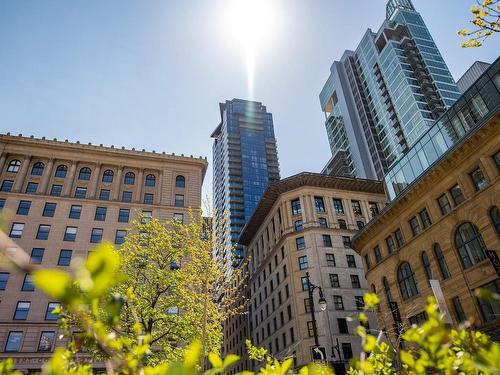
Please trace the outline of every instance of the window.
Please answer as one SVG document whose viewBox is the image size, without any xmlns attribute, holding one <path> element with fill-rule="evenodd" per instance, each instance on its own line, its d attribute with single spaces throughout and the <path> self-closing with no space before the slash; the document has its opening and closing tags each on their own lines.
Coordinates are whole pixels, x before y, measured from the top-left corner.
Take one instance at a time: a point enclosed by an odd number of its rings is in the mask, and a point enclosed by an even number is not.
<svg viewBox="0 0 500 375">
<path fill-rule="evenodd" d="M 325 208 L 324 201 L 322 197 L 314 197 L 315 203 L 315 207 L 317 212 L 325 212 Z"/>
<path fill-rule="evenodd" d="M 345 318 L 337 318 L 338 328 L 340 334 L 349 334 L 348 326 L 347 321 Z"/>
<path fill-rule="evenodd" d="M 398 248 L 402 247 L 404 244 L 405 243 L 404 238 L 400 229 L 399 228 L 393 233 L 396 240 L 396 244 Z"/>
<path fill-rule="evenodd" d="M 11 180 L 3 180 L 2 185 L 0 189 L 0 191 L 9 192 L 12 190 L 13 185 L 13 181 Z"/>
<path fill-rule="evenodd" d="M 353 288 L 357 289 L 361 288 L 359 277 L 358 275 L 350 275 L 350 276 L 352 287 Z"/>
<path fill-rule="evenodd" d="M 488 183 L 483 174 L 482 170 L 479 167 L 469 174 L 474 185 L 476 191 L 479 191 L 487 187 Z"/>
<path fill-rule="evenodd" d="M 175 206 L 179 207 L 183 207 L 184 205 L 184 195 L 179 194 L 175 194 Z"/>
<path fill-rule="evenodd" d="M 156 178 L 155 177 L 153 174 L 148 174 L 146 177 L 145 182 L 145 186 L 150 187 L 154 187 L 155 185 Z"/>
<path fill-rule="evenodd" d="M 304 291 L 308 291 L 309 289 L 309 280 L 307 276 L 303 277 L 301 277 L 301 282 L 302 290 Z M 288 299 L 288 295 L 287 293 L 287 297 Z"/>
<path fill-rule="evenodd" d="M 38 352 L 49 352 L 51 351 L 55 336 L 55 332 L 53 331 L 42 331 L 41 334 L 38 346 Z"/>
<path fill-rule="evenodd" d="M 10 331 L 8 335 L 7 341 L 5 349 L 5 352 L 17 352 L 20 350 L 22 337 L 23 336 L 23 332 L 19 331 Z"/>
<path fill-rule="evenodd" d="M 333 254 L 327 253 L 326 256 L 326 265 L 329 267 L 336 267 L 335 255 Z"/>
<path fill-rule="evenodd" d="M 385 239 L 385 240 L 387 247 L 388 252 L 389 254 L 393 253 L 396 249 L 392 236 L 390 236 Z"/>
<path fill-rule="evenodd" d="M 310 337 L 314 337 L 314 326 L 312 321 L 307 321 L 307 325 L 308 335 Z"/>
<path fill-rule="evenodd" d="M 327 223 L 327 219 L 325 218 L 319 218 L 319 224 L 320 228 L 326 228 L 328 227 Z"/>
<path fill-rule="evenodd" d="M 342 201 L 343 200 L 334 198 L 333 200 L 333 204 L 334 210 L 336 214 L 344 214 L 344 211 Z"/>
<path fill-rule="evenodd" d="M 364 308 L 364 301 L 363 296 L 354 296 L 356 309 L 360 311 L 362 311 Z"/>
<path fill-rule="evenodd" d="M 30 263 L 33 264 L 41 264 L 43 259 L 44 252 L 44 248 L 33 248 L 31 254 L 30 259 Z"/>
<path fill-rule="evenodd" d="M 498 301 L 492 302 L 479 298 L 478 302 L 484 321 L 488 322 L 490 321 L 497 320 L 500 315 L 500 302 Z M 500 294 L 500 280 L 498 279 L 488 284 L 481 286 L 480 289 L 486 290 L 492 293 Z"/>
<path fill-rule="evenodd" d="M 77 198 L 84 199 L 86 196 L 87 188 L 83 187 L 78 187 L 75 189 L 75 193 L 74 197 Z"/>
<path fill-rule="evenodd" d="M 345 248 L 351 248 L 351 240 L 349 236 L 342 236 L 342 238 L 343 244 Z"/>
<path fill-rule="evenodd" d="M 0 210 L 2 210 L 4 208 L 6 200 L 5 198 L 0 198 Z"/>
<path fill-rule="evenodd" d="M 458 184 L 454 186 L 449 190 L 449 191 L 451 195 L 455 206 L 460 204 L 465 201 L 465 199 L 462 193 L 461 189 Z"/>
<path fill-rule="evenodd" d="M 363 221 L 356 221 L 357 226 L 359 230 L 363 228 L 365 224 L 364 223 Z"/>
<path fill-rule="evenodd" d="M 495 153 L 492 157 L 495 163 L 498 170 L 500 170 L 500 151 L 499 151 Z"/>
<path fill-rule="evenodd" d="M 426 276 L 427 280 L 431 280 L 433 278 L 432 275 L 432 271 L 431 264 L 427 255 L 425 251 L 421 253 L 421 257 L 422 263 Z"/>
<path fill-rule="evenodd" d="M 420 232 L 420 225 L 417 218 L 415 216 L 411 218 L 409 222 L 412 232 L 413 236 L 415 236 L 419 234 Z"/>
<path fill-rule="evenodd" d="M 183 224 L 184 216 L 184 214 L 180 213 L 174 213 L 173 218 L 174 221 L 180 224 Z"/>
<path fill-rule="evenodd" d="M 92 228 L 92 230 L 90 240 L 91 243 L 97 243 L 101 242 L 103 234 L 103 229 L 101 228 Z"/>
<path fill-rule="evenodd" d="M 118 230 L 116 231 L 115 240 L 115 244 L 120 244 L 124 243 L 126 235 L 127 235 L 127 231 L 125 230 Z"/>
<path fill-rule="evenodd" d="M 9 276 L 9 272 L 0 272 L 0 290 L 5 290 L 8 282 Z"/>
<path fill-rule="evenodd" d="M 106 217 L 107 209 L 106 207 L 96 207 L 95 215 L 94 220 L 99 221 L 105 221 Z"/>
<path fill-rule="evenodd" d="M 60 307 L 60 303 L 54 302 L 49 302 L 47 308 L 45 318 L 45 320 L 51 320 L 53 321 L 58 319 L 58 317 L 54 310 L 59 308 Z"/>
<path fill-rule="evenodd" d="M 21 164 L 22 163 L 18 160 L 15 159 L 10 161 L 7 170 L 7 172 L 13 173 L 17 173 L 19 171 Z"/>
<path fill-rule="evenodd" d="M 344 310 L 344 306 L 342 296 L 338 295 L 334 295 L 333 297 L 334 303 L 334 309 L 337 310 Z"/>
<path fill-rule="evenodd" d="M 311 299 L 309 298 L 305 298 L 304 301 L 305 312 L 308 313 L 312 312 L 311 311 Z"/>
<path fill-rule="evenodd" d="M 298 258 L 299 268 L 300 270 L 307 269 L 308 267 L 308 263 L 307 256 L 302 256 Z"/>
<path fill-rule="evenodd" d="M 184 188 L 185 186 L 185 177 L 181 175 L 178 175 L 176 178 L 175 186 L 178 188 Z"/>
<path fill-rule="evenodd" d="M 458 296 L 453 298 L 452 299 L 453 308 L 457 319 L 458 324 L 459 323 L 463 322 L 467 319 L 464 311 L 461 304 L 459 297 Z"/>
<path fill-rule="evenodd" d="M 349 268 L 356 268 L 356 264 L 354 255 L 346 255 L 347 263 Z"/>
<path fill-rule="evenodd" d="M 70 209 L 69 216 L 69 218 L 76 219 L 80 219 L 81 214 L 82 210 L 82 206 L 80 205 L 72 205 Z"/>
<path fill-rule="evenodd" d="M 292 215 L 296 215 L 301 214 L 301 209 L 300 198 L 299 200 L 298 198 L 291 201 Z"/>
<path fill-rule="evenodd" d="M 20 200 L 17 210 L 17 215 L 28 215 L 30 209 L 31 203 L 31 201 Z"/>
<path fill-rule="evenodd" d="M 455 245 L 459 253 L 463 267 L 466 269 L 480 262 L 486 258 L 485 251 L 486 247 L 479 231 L 476 226 L 469 222 L 465 222 L 458 227 L 455 233 Z"/>
<path fill-rule="evenodd" d="M 30 292 L 35 290 L 35 286 L 34 286 L 32 277 L 30 273 L 26 273 L 24 279 L 22 286 L 21 291 L 28 291 Z"/>
<path fill-rule="evenodd" d="M 445 279 L 449 278 L 451 276 L 445 259 L 440 247 L 440 245 L 436 243 L 434 246 L 433 251 L 434 249 L 434 254 L 438 263 L 439 268 L 442 278 Z"/>
<path fill-rule="evenodd" d="M 15 312 L 13 319 L 16 320 L 25 320 L 27 319 L 30 307 L 30 302 L 24 301 L 19 301 L 17 304 Z"/>
<path fill-rule="evenodd" d="M 168 307 L 167 311 L 167 315 L 178 315 L 180 314 L 179 309 L 177 306 L 172 306 Z"/>
<path fill-rule="evenodd" d="M 144 210 L 143 210 L 141 214 L 141 221 L 140 219 L 141 224 L 146 224 L 150 222 L 151 222 L 152 216 L 152 211 Z"/>
<path fill-rule="evenodd" d="M 378 263 L 382 260 L 382 256 L 381 251 L 379 246 L 377 244 L 373 250 L 374 252 L 376 263 Z"/>
<path fill-rule="evenodd" d="M 91 169 L 87 167 L 83 167 L 85 168 L 81 168 L 79 172 L 79 175 L 78 179 L 81 180 L 90 180 L 91 174 Z"/>
<path fill-rule="evenodd" d="M 153 204 L 153 200 L 154 196 L 152 193 L 145 193 L 144 195 L 144 199 L 143 203 L 146 204 Z"/>
<path fill-rule="evenodd" d="M 489 211 L 489 215 L 493 225 L 498 236 L 499 235 L 500 237 L 500 211 L 497 206 L 493 206 Z"/>
<path fill-rule="evenodd" d="M 371 263 L 370 258 L 368 254 L 367 253 L 364 257 L 366 267 L 368 270 L 371 269 Z"/>
<path fill-rule="evenodd" d="M 101 200 L 108 201 L 110 198 L 110 190 L 108 189 L 101 189 L 99 195 L 99 200 Z"/>
<path fill-rule="evenodd" d="M 41 162 L 36 162 L 33 166 L 31 171 L 31 175 L 36 176 L 41 176 L 43 173 L 44 168 L 44 164 Z"/>
<path fill-rule="evenodd" d="M 77 232 L 77 227 L 75 227 L 67 226 L 65 232 L 64 237 L 64 241 L 70 241 L 74 242 L 76 238 Z"/>
<path fill-rule="evenodd" d="M 305 248 L 305 242 L 304 237 L 300 237 L 296 238 L 296 248 L 298 251 L 306 249 Z"/>
<path fill-rule="evenodd" d="M 39 183 L 32 182 L 28 182 L 25 193 L 26 192 L 28 194 L 35 194 L 37 192 L 38 184 Z"/>
<path fill-rule="evenodd" d="M 302 220 L 298 220 L 294 221 L 294 230 L 297 231 L 301 231 L 303 228 L 303 224 Z"/>
<path fill-rule="evenodd" d="M 123 191 L 122 196 L 122 202 L 126 202 L 130 203 L 132 200 L 132 192 L 128 191 Z"/>
<path fill-rule="evenodd" d="M 386 277 L 383 277 L 382 281 L 383 283 L 384 291 L 388 302 L 394 301 L 393 300 L 390 288 L 388 281 Z"/>
<path fill-rule="evenodd" d="M 68 168 L 67 167 L 66 165 L 59 165 L 56 169 L 55 173 L 55 177 L 60 178 L 65 178 L 67 173 Z"/>
<path fill-rule="evenodd" d="M 39 225 L 36 237 L 36 239 L 41 240 L 47 240 L 49 236 L 50 230 L 51 225 L 41 225 L 43 224 Z"/>
<path fill-rule="evenodd" d="M 423 228 L 426 229 L 432 225 L 432 221 L 431 220 L 427 210 L 425 208 L 419 212 L 419 216 L 422 223 Z"/>
<path fill-rule="evenodd" d="M 353 356 L 352 348 L 350 343 L 341 343 L 343 355 L 345 360 L 351 359 Z"/>
<path fill-rule="evenodd" d="M 329 235 L 323 234 L 322 236 L 323 242 L 323 246 L 328 247 L 332 247 L 332 243 L 331 236 Z"/>
<path fill-rule="evenodd" d="M 339 228 L 342 229 L 347 229 L 347 225 L 345 220 L 341 219 L 338 220 Z"/>
<path fill-rule="evenodd" d="M 119 209 L 118 222 L 127 223 L 129 222 L 130 209 Z"/>
<path fill-rule="evenodd" d="M 375 202 L 368 202 L 371 215 L 372 218 L 379 214 L 378 204 Z"/>
<path fill-rule="evenodd" d="M 418 294 L 418 290 L 416 281 L 415 276 L 413 272 L 409 263 L 404 261 L 399 267 L 397 272 L 397 276 L 399 287 L 403 300 L 405 300 Z"/>
<path fill-rule="evenodd" d="M 58 261 L 58 265 L 61 266 L 70 266 L 72 255 L 72 250 L 62 249 L 60 252 Z"/>
<path fill-rule="evenodd" d="M 21 238 L 23 233 L 25 223 L 13 223 L 11 229 L 9 236 L 12 238 Z"/>
<path fill-rule="evenodd" d="M 440 208 L 441 213 L 444 215 L 448 214 L 451 210 L 451 206 L 447 196 L 446 194 L 442 194 L 437 200 L 438 204 Z"/>
<path fill-rule="evenodd" d="M 127 172 L 124 177 L 124 184 L 127 185 L 134 185 L 135 183 L 135 174 L 132 172 Z"/>
<path fill-rule="evenodd" d="M 420 325 L 426 322 L 428 319 L 427 313 L 424 311 L 408 318 L 409 321 L 411 325 Z"/>
<path fill-rule="evenodd" d="M 53 184 L 51 188 L 50 195 L 53 196 L 61 196 L 62 192 L 62 185 L 54 184 Z"/>
<path fill-rule="evenodd" d="M 335 288 L 339 288 L 340 286 L 338 274 L 329 274 L 330 283 L 331 287 Z"/>
<path fill-rule="evenodd" d="M 102 182 L 107 183 L 111 183 L 113 180 L 114 174 L 112 170 L 106 170 L 103 172 L 102 181 Z"/>
<path fill-rule="evenodd" d="M 351 200 L 352 209 L 354 214 L 357 216 L 362 216 L 362 212 L 360 202 L 356 200 Z"/>
</svg>

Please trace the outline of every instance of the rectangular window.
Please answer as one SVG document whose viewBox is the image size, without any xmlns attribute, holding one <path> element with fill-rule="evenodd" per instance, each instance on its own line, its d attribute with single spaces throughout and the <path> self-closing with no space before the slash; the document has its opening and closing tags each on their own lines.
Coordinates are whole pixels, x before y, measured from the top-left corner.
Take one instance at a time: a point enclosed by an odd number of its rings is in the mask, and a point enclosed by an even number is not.
<svg viewBox="0 0 500 375">
<path fill-rule="evenodd" d="M 340 286 L 338 274 L 329 274 L 330 283 L 331 287 L 335 288 L 339 288 Z"/>
<path fill-rule="evenodd" d="M 130 209 L 119 209 L 118 222 L 127 223 L 129 222 Z"/>
<path fill-rule="evenodd" d="M 75 198 L 84 199 L 86 197 L 87 189 L 86 187 L 76 187 L 74 196 Z"/>
<path fill-rule="evenodd" d="M 453 202 L 456 207 L 458 205 L 465 201 L 465 199 L 462 193 L 460 186 L 457 183 L 456 185 L 452 187 L 449 191 L 452 197 Z"/>
<path fill-rule="evenodd" d="M 179 194 L 175 194 L 175 206 L 178 207 L 183 207 L 184 205 L 184 195 Z"/>
<path fill-rule="evenodd" d="M 82 206 L 80 205 L 72 205 L 70 209 L 69 216 L 69 218 L 76 219 L 80 219 L 81 214 L 82 210 Z"/>
<path fill-rule="evenodd" d="M 297 231 L 301 231 L 303 228 L 303 224 L 302 220 L 298 220 L 294 221 L 294 230 Z"/>
<path fill-rule="evenodd" d="M 326 256 L 326 263 L 328 267 L 336 267 L 335 255 L 327 253 Z"/>
<path fill-rule="evenodd" d="M 500 151 L 499 151 L 495 153 L 492 157 L 498 170 L 500 171 Z"/>
<path fill-rule="evenodd" d="M 43 259 L 44 253 L 44 248 L 33 248 L 31 254 L 30 259 L 30 263 L 33 264 L 41 264 Z"/>
<path fill-rule="evenodd" d="M 342 236 L 342 238 L 343 244 L 345 248 L 351 248 L 351 240 L 349 236 Z"/>
<path fill-rule="evenodd" d="M 291 201 L 292 215 L 297 215 L 301 214 L 301 209 L 300 198 L 299 200 L 298 198 Z"/>
<path fill-rule="evenodd" d="M 19 203 L 16 214 L 19 215 L 28 215 L 29 213 L 30 207 L 31 205 L 31 201 L 29 201 L 21 200 Z"/>
<path fill-rule="evenodd" d="M 18 331 L 10 331 L 8 335 L 7 341 L 5 349 L 5 352 L 19 352 L 20 348 L 21 348 L 21 344 L 23 333 L 24 332 Z"/>
<path fill-rule="evenodd" d="M 443 216 L 447 214 L 451 211 L 451 207 L 450 203 L 446 194 L 442 194 L 437 200 L 441 212 Z"/>
<path fill-rule="evenodd" d="M 459 297 L 457 296 L 452 299 L 453 306 L 454 310 L 457 320 L 458 323 L 464 322 L 467 319 L 464 311 L 461 304 Z"/>
<path fill-rule="evenodd" d="M 328 227 L 327 223 L 327 219 L 325 218 L 319 218 L 319 224 L 320 228 L 326 228 Z"/>
<path fill-rule="evenodd" d="M 375 202 L 369 202 L 369 207 L 371 215 L 372 219 L 373 218 L 379 214 L 378 204 Z"/>
<path fill-rule="evenodd" d="M 432 222 L 427 210 L 425 208 L 419 212 L 419 216 L 422 223 L 423 228 L 426 229 L 432 225 Z"/>
<path fill-rule="evenodd" d="M 110 198 L 110 190 L 108 189 L 101 189 L 99 195 L 99 200 L 108 201 Z"/>
<path fill-rule="evenodd" d="M 47 217 L 54 217 L 56 209 L 56 203 L 54 203 L 46 202 L 43 211 L 42 216 Z"/>
<path fill-rule="evenodd" d="M 130 203 L 132 200 L 132 192 L 128 191 L 123 191 L 122 196 L 122 202 L 126 202 Z"/>
<path fill-rule="evenodd" d="M 333 204 L 334 210 L 336 214 L 344 214 L 344 211 L 342 201 L 343 200 L 334 198 L 333 200 Z"/>
<path fill-rule="evenodd" d="M 17 304 L 15 312 L 13 319 L 16 320 L 25 320 L 27 319 L 30 307 L 30 302 L 26 301 L 19 301 Z"/>
<path fill-rule="evenodd" d="M 344 360 L 348 360 L 352 358 L 353 356 L 352 348 L 350 343 L 342 343 L 341 345 L 344 358 Z"/>
<path fill-rule="evenodd" d="M 301 282 L 302 290 L 304 291 L 308 291 L 309 289 L 309 280 L 307 276 L 303 277 L 301 277 Z M 288 285 L 286 285 L 286 289 L 287 293 L 286 294 L 288 299 Z"/>
<path fill-rule="evenodd" d="M 311 300 L 309 298 L 305 298 L 304 301 L 305 312 L 308 313 L 312 312 L 311 311 Z"/>
<path fill-rule="evenodd" d="M 387 248 L 388 254 L 389 254 L 393 253 L 396 249 L 394 241 L 392 237 L 393 236 L 388 236 L 385 240 Z"/>
<path fill-rule="evenodd" d="M 70 266 L 72 255 L 72 250 L 64 249 L 63 248 L 60 252 L 58 261 L 58 265 L 61 266 Z"/>
<path fill-rule="evenodd" d="M 366 267 L 368 270 L 371 269 L 371 264 L 370 259 L 368 254 L 367 254 L 363 256 L 365 257 L 364 258 Z"/>
<path fill-rule="evenodd" d="M 485 322 L 496 320 L 500 315 L 500 302 L 496 301 L 490 301 L 482 298 L 478 298 L 478 303 Z M 500 278 L 490 283 L 482 286 L 480 288 L 492 293 L 500 294 Z"/>
<path fill-rule="evenodd" d="M 332 242 L 331 237 L 332 236 L 323 234 L 322 236 L 323 242 L 323 246 L 326 247 L 332 247 Z"/>
<path fill-rule="evenodd" d="M 11 180 L 3 180 L 1 187 L 0 186 L 0 191 L 6 192 L 10 192 L 12 189 L 13 185 L 13 181 Z"/>
<path fill-rule="evenodd" d="M 9 277 L 9 272 L 0 272 L 0 290 L 4 290 L 6 289 Z"/>
<path fill-rule="evenodd" d="M 297 238 L 296 239 L 296 247 L 298 251 L 305 249 L 305 242 L 304 237 L 299 237 Z"/>
<path fill-rule="evenodd" d="M 426 322 L 428 319 L 427 313 L 424 311 L 422 312 L 417 314 L 413 316 L 409 317 L 409 321 L 411 325 L 420 325 Z"/>
<path fill-rule="evenodd" d="M 36 194 L 38 186 L 38 183 L 32 182 L 28 182 L 26 189 L 26 193 L 29 194 Z"/>
<path fill-rule="evenodd" d="M 325 207 L 323 197 L 314 197 L 315 203 L 315 205 L 316 211 L 320 213 L 325 212 Z"/>
<path fill-rule="evenodd" d="M 55 332 L 53 331 L 42 331 L 41 334 L 38 346 L 38 352 L 48 352 L 52 351 L 52 348 L 55 336 Z"/>
<path fill-rule="evenodd" d="M 381 251 L 379 246 L 377 244 L 373 250 L 374 252 L 376 263 L 378 263 L 382 260 L 382 256 Z"/>
<path fill-rule="evenodd" d="M 481 169 L 479 167 L 469 174 L 474 185 L 476 191 L 479 191 L 483 189 L 488 186 L 488 183 Z"/>
<path fill-rule="evenodd" d="M 347 229 L 347 225 L 345 220 L 341 219 L 338 220 L 339 228 L 342 229 Z"/>
<path fill-rule="evenodd" d="M 65 241 L 69 241 L 74 242 L 76 239 L 77 231 L 77 227 L 66 226 L 65 232 L 63 240 Z"/>
<path fill-rule="evenodd" d="M 411 218 L 409 222 L 412 232 L 413 236 L 415 236 L 419 234 L 420 232 L 420 225 L 417 218 L 415 216 Z"/>
<path fill-rule="evenodd" d="M 357 216 L 362 216 L 362 212 L 360 202 L 356 200 L 351 200 L 352 207 L 353 213 Z"/>
<path fill-rule="evenodd" d="M 173 218 L 174 221 L 180 224 L 183 224 L 184 218 L 184 214 L 180 213 L 174 213 Z"/>
<path fill-rule="evenodd" d="M 346 255 L 347 263 L 349 268 L 356 268 L 356 263 L 354 255 Z"/>
<path fill-rule="evenodd" d="M 313 322 L 311 321 L 307 321 L 307 325 L 308 335 L 310 337 L 314 337 L 314 329 Z"/>
<path fill-rule="evenodd" d="M 26 273 L 24 279 L 22 286 L 21 291 L 28 291 L 30 292 L 35 290 L 35 285 L 34 285 L 32 276 L 30 273 Z"/>
<path fill-rule="evenodd" d="M 6 200 L 5 198 L 0 198 L 0 210 L 2 210 L 4 208 Z"/>
<path fill-rule="evenodd" d="M 299 268 L 300 270 L 307 269 L 308 267 L 308 263 L 307 256 L 302 256 L 298 258 Z"/>
<path fill-rule="evenodd" d="M 342 296 L 338 295 L 334 295 L 333 297 L 334 303 L 334 309 L 337 310 L 344 310 L 344 306 Z"/>
<path fill-rule="evenodd" d="M 45 320 L 54 321 L 58 319 L 58 318 L 57 314 L 54 313 L 54 309 L 56 309 L 60 307 L 60 303 L 54 302 L 49 302 L 47 308 L 45 316 Z"/>
<path fill-rule="evenodd" d="M 153 212 L 148 210 L 143 210 L 141 213 L 141 221 L 140 219 L 141 224 L 146 224 L 150 222 L 151 222 Z"/>
<path fill-rule="evenodd" d="M 348 326 L 347 321 L 345 318 L 337 318 L 338 327 L 340 335 L 341 334 L 349 334 Z"/>
<path fill-rule="evenodd" d="M 47 240 L 49 236 L 50 230 L 51 225 L 39 225 L 38 231 L 37 232 L 36 239 L 41 240 Z"/>
<path fill-rule="evenodd" d="M 107 209 L 106 207 L 96 207 L 95 215 L 94 220 L 97 221 L 105 221 L 106 217 Z"/>
<path fill-rule="evenodd" d="M 405 243 L 404 240 L 401 230 L 399 228 L 393 233 L 396 240 L 396 244 L 398 248 L 402 247 L 404 244 Z"/>
<path fill-rule="evenodd" d="M 52 185 L 50 193 L 51 196 L 61 196 L 62 192 L 62 185 L 57 184 L 53 184 L 55 185 Z"/>
<path fill-rule="evenodd" d="M 352 287 L 353 288 L 357 289 L 361 288 L 359 277 L 358 275 L 350 275 L 350 276 Z"/>
<path fill-rule="evenodd" d="M 153 204 L 154 194 L 150 193 L 145 193 L 144 195 L 144 199 L 143 203 L 146 204 Z"/>
<path fill-rule="evenodd" d="M 118 230 L 116 231 L 115 240 L 115 244 L 120 244 L 124 243 L 126 235 L 127 235 L 127 231 L 125 230 Z"/>
<path fill-rule="evenodd" d="M 362 311 L 364 308 L 364 301 L 363 296 L 355 296 L 355 301 L 356 309 L 360 311 Z"/>
<path fill-rule="evenodd" d="M 13 223 L 11 229 L 9 236 L 12 238 L 21 238 L 23 234 L 24 226 L 26 224 L 22 223 Z"/>
<path fill-rule="evenodd" d="M 91 243 L 98 243 L 102 241 L 103 231 L 103 229 L 101 228 L 92 228 L 92 230 L 90 240 Z"/>
</svg>

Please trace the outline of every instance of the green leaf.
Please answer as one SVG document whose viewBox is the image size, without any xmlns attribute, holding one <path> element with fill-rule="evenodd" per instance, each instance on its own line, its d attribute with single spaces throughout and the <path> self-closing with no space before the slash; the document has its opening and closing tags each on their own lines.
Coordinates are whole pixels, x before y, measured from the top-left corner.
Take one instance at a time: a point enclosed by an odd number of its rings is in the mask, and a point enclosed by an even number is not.
<svg viewBox="0 0 500 375">
<path fill-rule="evenodd" d="M 364 346 L 364 350 L 367 352 L 371 352 L 375 349 L 376 345 L 376 339 L 374 336 L 368 335 L 366 337 L 366 342 Z"/>
<path fill-rule="evenodd" d="M 402 350 L 401 349 L 400 356 L 400 357 L 403 363 L 407 364 L 408 366 L 412 367 L 415 365 L 415 361 L 413 357 L 409 352 Z"/>
<path fill-rule="evenodd" d="M 228 354 L 224 360 L 223 363 L 223 367 L 226 368 L 230 366 L 231 364 L 235 363 L 239 360 L 239 356 L 232 354 Z"/>
<path fill-rule="evenodd" d="M 195 366 L 198 362 L 200 356 L 201 350 L 201 343 L 197 340 L 196 340 L 189 345 L 185 351 L 184 356 L 184 363 L 185 365 L 190 367 Z"/>
<path fill-rule="evenodd" d="M 214 368 L 222 368 L 223 366 L 223 362 L 221 358 L 216 354 L 212 352 L 208 354 L 208 358 L 211 364 Z"/>
<path fill-rule="evenodd" d="M 116 279 L 116 274 L 119 266 L 120 260 L 119 256 L 111 244 L 105 243 L 97 247 L 97 249 L 90 254 L 87 260 L 85 267 L 89 271 L 92 282 L 87 286 L 89 295 L 95 297 L 101 296 L 104 292 L 112 286 Z M 80 285 L 83 289 L 84 285 Z"/>
<path fill-rule="evenodd" d="M 373 293 L 365 293 L 363 297 L 365 306 L 365 308 L 372 309 L 376 307 L 379 303 L 379 299 L 377 295 Z"/>
<path fill-rule="evenodd" d="M 71 279 L 69 274 L 63 271 L 53 269 L 51 270 L 40 270 L 33 272 L 33 281 L 36 286 L 47 294 L 51 297 L 58 300 L 63 300 L 67 293 L 71 285 Z"/>
</svg>

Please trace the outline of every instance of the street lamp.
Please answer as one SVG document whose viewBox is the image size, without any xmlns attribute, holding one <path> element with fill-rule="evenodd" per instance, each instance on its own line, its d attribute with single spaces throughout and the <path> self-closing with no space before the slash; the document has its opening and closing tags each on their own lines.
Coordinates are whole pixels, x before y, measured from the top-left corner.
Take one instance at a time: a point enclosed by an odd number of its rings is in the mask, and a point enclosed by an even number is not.
<svg viewBox="0 0 500 375">
<path fill-rule="evenodd" d="M 313 330 L 315 346 L 319 346 L 316 321 L 314 310 L 314 306 L 313 293 L 315 289 L 319 289 L 319 298 L 320 296 L 319 302 L 320 310 L 325 311 L 327 307 L 327 303 L 324 297 L 322 288 L 311 283 L 310 280 L 309 273 L 306 271 L 306 275 L 308 283 L 308 288 L 311 311 L 311 316 L 312 320 Z"/>
</svg>

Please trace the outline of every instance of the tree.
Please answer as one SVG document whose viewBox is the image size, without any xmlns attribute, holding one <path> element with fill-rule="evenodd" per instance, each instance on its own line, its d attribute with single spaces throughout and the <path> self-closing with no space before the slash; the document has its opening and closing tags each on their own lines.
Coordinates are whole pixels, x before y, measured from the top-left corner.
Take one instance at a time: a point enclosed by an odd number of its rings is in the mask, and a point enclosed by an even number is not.
<svg viewBox="0 0 500 375">
<path fill-rule="evenodd" d="M 475 4 L 471 7 L 471 11 L 473 18 L 470 22 L 474 25 L 474 29 L 470 30 L 466 28 L 458 31 L 458 35 L 465 37 L 467 39 L 461 43 L 462 48 L 473 47 L 480 47 L 486 39 L 490 37 L 495 33 L 500 32 L 500 0 L 476 0 L 477 4 Z"/>
</svg>

